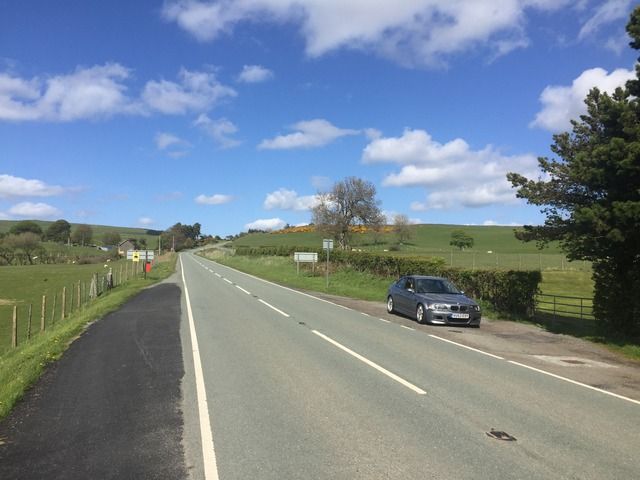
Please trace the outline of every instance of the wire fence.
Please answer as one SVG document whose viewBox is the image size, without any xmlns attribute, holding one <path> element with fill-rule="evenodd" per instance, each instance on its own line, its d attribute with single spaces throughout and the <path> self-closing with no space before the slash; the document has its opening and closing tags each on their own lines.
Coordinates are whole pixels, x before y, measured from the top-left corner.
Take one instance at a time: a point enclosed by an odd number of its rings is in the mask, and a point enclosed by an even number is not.
<svg viewBox="0 0 640 480">
<path fill-rule="evenodd" d="M 434 250 L 423 253 L 426 255 L 443 258 L 449 266 L 475 270 L 476 269 L 491 269 L 532 270 L 587 271 L 591 271 L 591 262 L 585 261 L 569 261 L 564 254 L 532 253 L 520 253 L 476 252 Z"/>
<path fill-rule="evenodd" d="M 0 309 L 0 355 L 11 348 L 16 348 L 41 333 L 68 319 L 73 315 L 83 310 L 89 304 L 101 296 L 132 279 L 143 275 L 144 263 L 140 261 L 139 265 L 126 263 L 106 273 L 94 273 L 90 279 L 71 282 L 52 294 L 42 294 L 40 302 L 16 301 L 11 305 L 3 305 Z"/>
</svg>

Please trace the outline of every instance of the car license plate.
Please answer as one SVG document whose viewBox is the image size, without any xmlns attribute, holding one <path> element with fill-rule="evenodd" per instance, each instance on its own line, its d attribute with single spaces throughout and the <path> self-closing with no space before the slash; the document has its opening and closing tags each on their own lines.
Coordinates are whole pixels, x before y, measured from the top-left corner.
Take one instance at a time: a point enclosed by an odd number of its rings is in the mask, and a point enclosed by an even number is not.
<svg viewBox="0 0 640 480">
<path fill-rule="evenodd" d="M 451 318 L 460 319 L 467 319 L 469 318 L 469 314 L 467 313 L 452 313 L 451 316 Z"/>
</svg>

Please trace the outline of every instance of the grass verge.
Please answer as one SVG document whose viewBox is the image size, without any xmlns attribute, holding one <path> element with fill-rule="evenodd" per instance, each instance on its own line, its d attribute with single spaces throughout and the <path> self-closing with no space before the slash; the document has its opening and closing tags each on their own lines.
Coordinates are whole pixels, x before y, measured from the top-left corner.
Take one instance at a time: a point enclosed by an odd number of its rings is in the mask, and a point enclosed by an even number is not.
<svg viewBox="0 0 640 480">
<path fill-rule="evenodd" d="M 389 284 L 394 280 L 347 269 L 340 269 L 330 272 L 330 282 L 327 290 L 324 274 L 319 268 L 312 274 L 310 265 L 301 266 L 300 274 L 296 273 L 295 261 L 287 257 L 259 257 L 235 256 L 221 249 L 210 249 L 199 252 L 200 255 L 236 269 L 286 286 L 365 300 L 384 301 Z M 548 319 L 540 318 L 533 322 L 529 319 L 513 318 L 497 313 L 486 304 L 482 304 L 484 315 L 505 320 L 513 320 L 535 325 L 554 333 L 566 334 L 600 344 L 631 359 L 640 361 L 640 342 L 635 339 L 622 338 L 601 333 L 597 321 L 585 319 L 562 318 Z M 544 293 L 573 296 L 592 296 L 593 286 L 589 273 L 583 272 L 544 272 L 541 289 Z"/>
<path fill-rule="evenodd" d="M 50 329 L 34 337 L 17 348 L 6 352 L 0 356 L 0 420 L 6 416 L 28 388 L 41 376 L 48 364 L 60 358 L 72 341 L 80 335 L 87 325 L 96 320 L 117 309 L 129 299 L 146 287 L 166 278 L 175 271 L 176 258 L 175 254 L 168 257 L 165 261 L 157 262 L 151 272 L 147 275 L 147 279 L 137 278 L 119 286 L 108 293 L 100 297 L 90 304 L 83 310 L 75 312 L 69 318 L 57 323 Z"/>
</svg>

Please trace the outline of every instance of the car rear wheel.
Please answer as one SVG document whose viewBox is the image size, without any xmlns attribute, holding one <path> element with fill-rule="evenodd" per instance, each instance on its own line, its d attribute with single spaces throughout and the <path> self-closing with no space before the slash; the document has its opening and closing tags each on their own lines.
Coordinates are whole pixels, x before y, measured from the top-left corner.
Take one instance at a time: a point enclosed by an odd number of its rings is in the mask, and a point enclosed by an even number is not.
<svg viewBox="0 0 640 480">
<path fill-rule="evenodd" d="M 394 302 L 392 296 L 389 296 L 387 300 L 387 312 L 389 313 L 393 313 L 395 312 L 394 307 Z"/>
<path fill-rule="evenodd" d="M 416 310 L 416 319 L 417 323 L 422 324 L 426 323 L 425 322 L 425 312 L 424 307 L 422 304 L 418 304 Z"/>
</svg>

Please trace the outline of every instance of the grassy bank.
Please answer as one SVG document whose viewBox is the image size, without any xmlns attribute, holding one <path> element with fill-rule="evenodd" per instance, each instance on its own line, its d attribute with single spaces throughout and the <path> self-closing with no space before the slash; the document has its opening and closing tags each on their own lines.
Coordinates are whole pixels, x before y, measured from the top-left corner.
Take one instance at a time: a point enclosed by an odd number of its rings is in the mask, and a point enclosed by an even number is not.
<svg viewBox="0 0 640 480">
<path fill-rule="evenodd" d="M 7 351 L 0 356 L 0 419 L 7 415 L 13 406 L 22 396 L 25 390 L 38 379 L 48 364 L 57 359 L 62 355 L 69 345 L 84 329 L 88 324 L 115 310 L 144 288 L 167 277 L 175 270 L 176 256 L 171 255 L 156 263 L 151 272 L 147 275 L 147 279 L 139 278 L 128 281 L 93 301 L 83 309 L 75 312 L 68 318 L 55 324 L 49 329 L 14 349 Z"/>
</svg>

